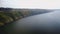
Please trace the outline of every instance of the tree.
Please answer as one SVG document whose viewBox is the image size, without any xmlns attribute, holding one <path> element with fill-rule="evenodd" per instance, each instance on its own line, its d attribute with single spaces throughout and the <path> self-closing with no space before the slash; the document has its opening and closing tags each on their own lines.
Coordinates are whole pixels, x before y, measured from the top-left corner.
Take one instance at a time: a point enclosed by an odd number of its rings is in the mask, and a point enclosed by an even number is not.
<svg viewBox="0 0 60 34">
<path fill-rule="evenodd" d="M 9 23 L 9 22 L 13 21 L 13 19 L 5 14 L 3 13 L 5 12 L 0 12 L 0 17 L 1 21 L 5 23 Z"/>
</svg>

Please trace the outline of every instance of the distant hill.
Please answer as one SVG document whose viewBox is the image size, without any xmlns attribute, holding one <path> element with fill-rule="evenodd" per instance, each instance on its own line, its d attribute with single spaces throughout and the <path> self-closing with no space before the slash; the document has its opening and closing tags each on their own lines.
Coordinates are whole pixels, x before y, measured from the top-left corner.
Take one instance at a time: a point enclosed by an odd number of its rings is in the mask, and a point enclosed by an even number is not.
<svg viewBox="0 0 60 34">
<path fill-rule="evenodd" d="M 1 7 L 0 10 L 1 11 L 7 12 L 16 11 L 24 12 L 31 13 L 28 15 L 33 15 L 45 13 L 53 11 L 53 10 L 41 9 L 22 9 L 10 8 L 5 8 Z"/>
<path fill-rule="evenodd" d="M 1 7 L 0 10 L 1 11 L 11 11 L 13 9 L 11 8 L 5 8 Z"/>
</svg>

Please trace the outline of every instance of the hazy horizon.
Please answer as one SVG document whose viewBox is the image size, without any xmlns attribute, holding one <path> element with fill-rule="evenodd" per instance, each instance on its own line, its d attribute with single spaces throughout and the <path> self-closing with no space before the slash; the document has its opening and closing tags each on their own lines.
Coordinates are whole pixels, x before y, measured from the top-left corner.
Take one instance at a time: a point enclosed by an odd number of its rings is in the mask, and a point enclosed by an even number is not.
<svg viewBox="0 0 60 34">
<path fill-rule="evenodd" d="M 60 1 L 60 0 L 0 0 L 0 7 L 4 7 L 15 8 L 23 8 L 36 9 L 60 9 L 60 3 L 59 5 Z"/>
</svg>

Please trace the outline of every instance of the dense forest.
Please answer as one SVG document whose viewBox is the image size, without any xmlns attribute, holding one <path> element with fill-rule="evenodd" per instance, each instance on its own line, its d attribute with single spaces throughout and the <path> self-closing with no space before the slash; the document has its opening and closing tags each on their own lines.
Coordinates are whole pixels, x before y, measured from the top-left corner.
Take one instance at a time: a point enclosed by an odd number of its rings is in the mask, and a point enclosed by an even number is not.
<svg viewBox="0 0 60 34">
<path fill-rule="evenodd" d="M 7 8 L 0 8 L 0 26 L 3 26 L 4 25 L 12 22 L 20 19 L 26 17 L 39 14 L 50 12 L 51 10 L 39 9 L 19 9 Z"/>
</svg>

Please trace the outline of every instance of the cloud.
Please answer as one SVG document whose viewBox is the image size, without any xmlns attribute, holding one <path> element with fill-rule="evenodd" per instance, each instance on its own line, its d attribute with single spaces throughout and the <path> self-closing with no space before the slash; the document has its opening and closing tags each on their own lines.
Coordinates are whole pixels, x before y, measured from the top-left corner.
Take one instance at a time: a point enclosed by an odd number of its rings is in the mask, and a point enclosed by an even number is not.
<svg viewBox="0 0 60 34">
<path fill-rule="evenodd" d="M 2 7 L 6 7 L 19 8 L 33 8 L 46 9 L 60 9 L 60 1 L 59 3 L 60 0 L 1 0 Z"/>
</svg>

